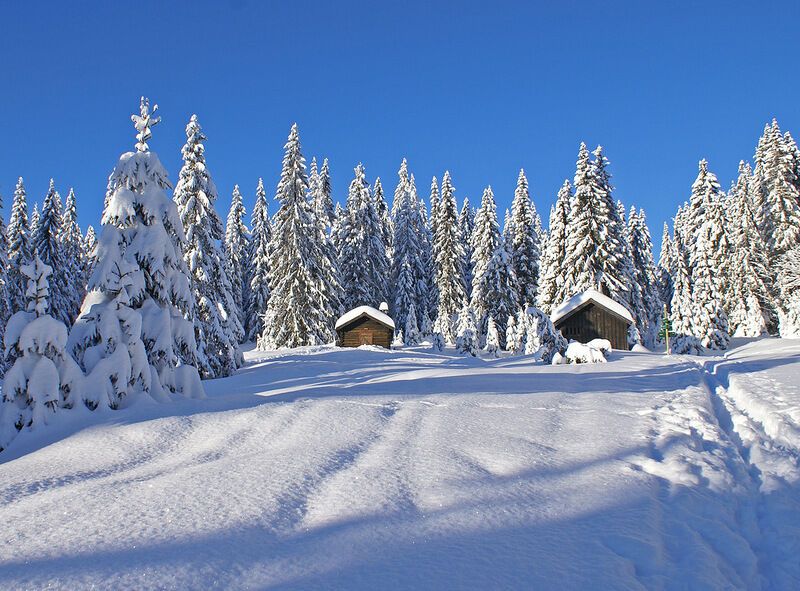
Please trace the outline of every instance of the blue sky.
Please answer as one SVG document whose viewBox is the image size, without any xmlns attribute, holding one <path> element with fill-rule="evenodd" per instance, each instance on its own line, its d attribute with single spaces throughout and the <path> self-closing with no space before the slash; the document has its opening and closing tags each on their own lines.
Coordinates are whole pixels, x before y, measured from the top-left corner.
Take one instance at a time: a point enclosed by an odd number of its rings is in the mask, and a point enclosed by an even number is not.
<svg viewBox="0 0 800 591">
<path fill-rule="evenodd" d="M 426 197 L 431 177 L 450 169 L 459 199 L 468 196 L 477 204 L 484 187 L 491 183 L 500 208 L 509 206 L 519 168 L 525 167 L 537 206 L 545 218 L 563 178 L 572 178 L 579 141 L 603 145 L 611 164 L 616 197 L 646 209 L 657 250 L 663 223 L 687 197 L 700 158 L 706 157 L 726 188 L 736 173 L 739 159 L 750 159 L 764 123 L 777 116 L 782 128 L 800 136 L 799 2 L 343 2 L 5 2 L 1 36 L 0 190 L 8 210 L 17 176 L 24 175 L 31 203 L 43 199 L 51 175 L 62 193 L 75 186 L 82 225 L 99 223 L 107 177 L 121 152 L 132 149 L 135 133 L 129 118 L 143 93 L 159 104 L 163 121 L 150 144 L 176 180 L 187 118 L 196 112 L 209 138 L 205 154 L 220 193 L 218 208 L 225 215 L 234 182 L 241 185 L 249 212 L 258 176 L 273 191 L 280 171 L 282 147 L 292 122 L 298 122 L 306 156 L 327 156 L 331 161 L 335 198 L 344 201 L 354 165 L 363 160 L 370 180 L 379 175 L 391 196 L 400 159 L 407 156 L 421 193 Z"/>
</svg>

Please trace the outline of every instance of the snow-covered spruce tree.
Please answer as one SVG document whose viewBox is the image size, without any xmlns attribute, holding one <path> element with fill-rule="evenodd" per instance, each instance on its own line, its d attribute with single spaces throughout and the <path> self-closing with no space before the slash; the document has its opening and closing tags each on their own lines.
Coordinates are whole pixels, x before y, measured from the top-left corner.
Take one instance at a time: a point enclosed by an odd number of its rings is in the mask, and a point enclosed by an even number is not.
<svg viewBox="0 0 800 591">
<path fill-rule="evenodd" d="M 437 242 L 438 230 L 438 219 L 441 199 L 437 179 L 434 175 L 432 178 L 429 197 L 430 209 L 429 227 L 430 231 L 431 268 L 430 270 L 432 279 L 431 286 L 431 304 L 429 310 L 429 314 L 434 319 L 438 317 L 439 298 L 438 285 L 438 272 L 437 267 L 439 255 Z"/>
<path fill-rule="evenodd" d="M 420 246 L 419 266 L 418 271 L 419 280 L 417 294 L 417 308 L 420 330 L 423 336 L 428 336 L 431 332 L 438 300 L 438 294 L 436 288 L 432 247 L 432 237 L 425 200 L 418 196 L 414 175 L 412 173 L 409 180 L 411 199 L 412 204 L 417 203 L 417 215 L 414 219 L 414 227 Z"/>
<path fill-rule="evenodd" d="M 661 248 L 656 274 L 658 282 L 659 294 L 660 300 L 669 307 L 673 293 L 673 284 L 674 266 L 673 245 L 670 237 L 668 224 L 665 222 L 663 226 Z"/>
<path fill-rule="evenodd" d="M 93 388 L 84 402 L 91 408 L 104 404 L 116 408 L 125 400 L 145 393 L 157 399 L 165 399 L 168 392 L 197 397 L 204 396 L 196 368 L 196 346 L 191 319 L 194 301 L 187 270 L 182 257 L 182 248 L 185 238 L 177 207 L 165 191 L 171 188 L 166 172 L 156 154 L 150 151 L 147 142 L 151 136 L 151 128 L 161 120 L 153 117 L 156 105 L 151 113 L 147 99 L 141 98 L 140 115 L 131 116 L 137 131 L 136 151 L 122 154 L 109 182 L 114 188 L 102 217 L 103 229 L 97 245 L 97 262 L 81 312 L 70 334 L 68 347 L 84 371 Z"/>
<path fill-rule="evenodd" d="M 251 234 L 248 246 L 248 256 L 249 270 L 247 274 L 249 282 L 248 298 L 246 304 L 245 323 L 246 341 L 255 341 L 264 331 L 264 319 L 270 297 L 269 274 L 269 247 L 272 236 L 272 229 L 268 211 L 268 205 L 263 180 L 259 178 L 254 206 L 251 217 Z"/>
<path fill-rule="evenodd" d="M 622 232 L 623 228 L 615 203 L 612 198 L 605 158 L 600 148 L 595 151 L 595 162 L 590 162 L 586 145 L 581 143 L 574 182 L 575 192 L 570 215 L 570 230 L 567 234 L 565 246 L 566 250 L 564 270 L 565 280 L 555 300 L 562 301 L 581 291 L 591 288 L 597 289 L 624 305 L 630 305 L 628 287 L 631 283 L 629 262 L 626 258 Z"/>
<path fill-rule="evenodd" d="M 765 281 L 769 281 L 766 247 L 756 225 L 756 218 L 751 205 L 751 184 L 752 172 L 749 166 L 741 160 L 739 167 L 739 175 L 728 196 L 730 217 L 728 216 L 733 249 L 730 265 L 730 291 L 728 295 L 729 309 L 729 327 L 734 336 L 745 337 L 756 337 L 766 332 L 768 323 L 774 324 L 773 316 L 775 312 L 770 291 L 766 286 Z"/>
<path fill-rule="evenodd" d="M 206 163 L 203 143 L 206 138 L 201 129 L 196 115 L 192 115 L 186 127 L 187 140 L 182 149 L 183 164 L 173 196 L 186 236 L 184 259 L 190 275 L 194 301 L 193 323 L 197 348 L 197 367 L 202 378 L 227 377 L 243 364 L 243 357 L 238 345 L 244 337 L 231 284 L 226 271 L 226 259 L 224 251 L 224 231 L 222 222 L 214 207 L 217 199 L 217 192 Z"/>
<path fill-rule="evenodd" d="M 536 225 L 537 214 L 529 193 L 528 182 L 524 172 L 521 168 L 519 175 L 512 205 L 512 265 L 517 284 L 517 306 L 536 305 L 538 299 L 541 249 L 539 241 L 539 231 Z"/>
<path fill-rule="evenodd" d="M 9 264 L 7 247 L 8 243 L 8 238 L 6 226 L 2 214 L 3 207 L 2 198 L 0 195 L 0 331 L 4 331 L 6 323 L 13 311 L 10 306 L 11 302 L 11 295 L 12 291 L 8 283 L 8 268 Z M 3 365 L 2 360 L 0 360 L 0 375 L 2 375 Z"/>
<path fill-rule="evenodd" d="M 691 270 L 687 250 L 683 244 L 683 237 L 679 227 L 679 215 L 676 219 L 675 233 L 673 240 L 673 293 L 670 306 L 672 328 L 676 335 L 692 335 L 693 328 L 692 324 L 693 310 L 691 276 Z"/>
<path fill-rule="evenodd" d="M 245 337 L 245 324 L 246 308 L 249 297 L 249 279 L 247 271 L 250 262 L 248 258 L 249 244 L 248 230 L 244 222 L 246 212 L 238 185 L 233 186 L 231 205 L 226 222 L 225 235 L 225 254 L 226 272 L 228 276 L 235 305 L 235 313 L 240 324 L 243 328 L 242 335 L 242 341 Z"/>
<path fill-rule="evenodd" d="M 52 316 L 69 325 L 72 321 L 71 315 L 73 311 L 72 298 L 68 295 L 69 284 L 71 280 L 61 235 L 63 210 L 60 194 L 55 189 L 53 178 L 51 179 L 47 195 L 44 200 L 33 246 L 44 263 L 53 269 L 53 273 L 50 279 L 50 295 L 49 299 Z"/>
<path fill-rule="evenodd" d="M 66 302 L 68 306 L 68 317 L 71 324 L 77 316 L 80 310 L 80 306 L 85 296 L 89 277 L 86 273 L 87 269 L 85 263 L 84 238 L 77 221 L 77 206 L 73 188 L 70 188 L 67 198 L 61 222 L 60 237 L 63 254 Z"/>
<path fill-rule="evenodd" d="M 71 408 L 82 401 L 83 396 L 84 374 L 66 350 L 67 338 L 67 329 L 65 325 L 48 314 L 49 277 L 53 270 L 36 255 L 33 262 L 22 266 L 21 271 L 27 282 L 26 296 L 27 302 L 26 311 L 17 311 L 9 321 L 4 337 L 5 355 L 14 362 L 4 377 L 0 407 L 0 452 L 7 446 L 20 430 L 47 424 L 58 408 Z"/>
<path fill-rule="evenodd" d="M 334 204 L 332 198 L 332 189 L 328 159 L 325 158 L 319 173 L 319 182 L 317 186 L 318 191 L 315 197 L 315 206 L 317 218 L 323 225 L 327 234 L 335 218 Z"/>
<path fill-rule="evenodd" d="M 28 207 L 23 178 L 19 177 L 16 185 L 7 233 L 8 278 L 10 307 L 12 312 L 25 309 L 25 281 L 21 271 L 21 266 L 28 263 L 31 257 L 30 229 L 28 222 Z"/>
<path fill-rule="evenodd" d="M 370 192 L 366 179 L 363 165 L 359 164 L 355 169 L 355 176 L 350 185 L 342 231 L 342 238 L 339 254 L 339 265 L 344 291 L 344 308 L 349 309 L 362 305 L 378 307 L 381 302 L 387 301 L 389 265 L 381 219 Z"/>
<path fill-rule="evenodd" d="M 507 243 L 500 235 L 494 198 L 492 190 L 489 186 L 483 193 L 481 205 L 476 215 L 472 243 L 474 249 L 473 256 L 474 274 L 473 287 L 470 302 L 478 320 L 479 335 L 485 334 L 489 315 L 496 320 L 501 341 L 505 341 L 505 330 L 508 318 L 516 308 L 517 294 L 511 259 Z"/>
<path fill-rule="evenodd" d="M 474 250 L 472 246 L 472 237 L 474 232 L 475 218 L 475 213 L 470 204 L 469 199 L 465 196 L 458 220 L 461 243 L 463 247 L 463 255 L 462 266 L 464 273 L 464 283 L 466 293 L 471 294 L 473 285 L 474 274 L 473 263 L 472 261 Z"/>
<path fill-rule="evenodd" d="M 30 218 L 30 242 L 31 256 L 36 247 L 40 226 L 40 216 L 38 203 L 35 203 Z"/>
<path fill-rule="evenodd" d="M 562 292 L 564 264 L 564 259 L 566 251 L 566 239 L 569 223 L 569 216 L 571 211 L 572 189 L 570 181 L 566 179 L 559 191 L 555 204 L 551 210 L 549 220 L 549 230 L 546 247 L 543 255 L 541 276 L 543 276 L 539 291 L 539 301 L 543 310 L 548 311 L 559 304 L 558 296 Z"/>
<path fill-rule="evenodd" d="M 337 312 L 330 297 L 332 286 L 326 284 L 327 277 L 333 276 L 323 268 L 328 264 L 323 231 L 307 198 L 308 184 L 297 125 L 293 124 L 287 140 L 280 179 L 275 196 L 280 205 L 273 221 L 272 238 L 268 246 L 270 295 L 265 316 L 264 330 L 258 342 L 259 349 L 313 345 L 332 342 L 334 338 L 333 325 Z"/>
<path fill-rule="evenodd" d="M 404 343 L 407 345 L 417 345 L 421 340 L 421 336 L 418 325 L 416 309 L 412 301 L 409 307 L 405 322 L 403 333 L 404 333 Z"/>
<path fill-rule="evenodd" d="M 783 303 L 780 313 L 779 319 L 780 335 L 786 338 L 800 338 L 800 245 L 784 253 L 779 263 L 778 273 L 779 281 L 778 286 Z"/>
<path fill-rule="evenodd" d="M 722 296 L 718 290 L 719 283 L 716 277 L 719 261 L 715 261 L 715 252 L 719 245 L 725 230 L 719 226 L 719 217 L 714 213 L 719 206 L 708 198 L 704 205 L 707 215 L 697 234 L 693 250 L 690 254 L 692 298 L 692 334 L 700 340 L 704 347 L 711 349 L 726 349 L 729 343 L 728 324 L 727 316 L 722 304 Z"/>
<path fill-rule="evenodd" d="M 88 281 L 93 273 L 96 262 L 97 235 L 93 226 L 89 225 L 83 240 L 83 252 L 82 256 L 83 272 L 85 278 L 88 286 Z"/>
<path fill-rule="evenodd" d="M 505 349 L 510 352 L 517 353 L 518 349 L 516 345 L 517 341 L 517 334 L 516 315 L 511 315 L 508 320 L 506 330 Z"/>
<path fill-rule="evenodd" d="M 421 331 L 428 320 L 428 313 L 430 302 L 430 240 L 428 234 L 424 205 L 418 197 L 412 176 L 408 174 L 407 163 L 404 158 L 398 172 L 398 184 L 395 190 L 392 209 L 393 251 L 391 274 L 391 282 L 393 289 L 393 317 L 400 326 L 405 326 L 411 304 L 414 304 L 417 326 Z M 409 334 L 406 329 L 405 335 L 408 342 Z"/>
<path fill-rule="evenodd" d="M 378 219 L 387 259 L 387 266 L 391 260 L 393 251 L 393 233 L 392 222 L 380 178 L 381 177 L 377 177 L 373 185 L 373 200 Z M 389 294 L 387 289 L 386 297 L 388 298 Z"/>
<path fill-rule="evenodd" d="M 462 248 L 459 238 L 455 192 L 448 170 L 442 178 L 441 196 L 436 215 L 436 233 L 433 244 L 436 257 L 435 271 L 438 296 L 438 305 L 437 316 L 445 341 L 449 345 L 455 342 L 455 327 L 456 317 L 465 305 L 466 295 L 463 280 L 464 274 L 460 264 L 463 259 Z"/>
<path fill-rule="evenodd" d="M 483 350 L 489 357 L 498 357 L 499 344 L 500 342 L 496 325 L 493 318 L 489 316 L 487 324 L 487 329 L 485 343 Z"/>
<path fill-rule="evenodd" d="M 479 342 L 476 324 L 475 313 L 469 304 L 465 303 L 458 316 L 457 333 L 455 344 L 456 349 L 459 353 L 477 356 L 479 348 Z"/>
<path fill-rule="evenodd" d="M 631 251 L 634 283 L 639 286 L 640 300 L 640 308 L 636 315 L 636 327 L 642 340 L 647 347 L 652 347 L 656 340 L 662 312 L 662 303 L 657 275 L 652 252 L 652 242 L 643 210 L 636 211 L 632 205 L 629 216 L 627 235 Z"/>
</svg>

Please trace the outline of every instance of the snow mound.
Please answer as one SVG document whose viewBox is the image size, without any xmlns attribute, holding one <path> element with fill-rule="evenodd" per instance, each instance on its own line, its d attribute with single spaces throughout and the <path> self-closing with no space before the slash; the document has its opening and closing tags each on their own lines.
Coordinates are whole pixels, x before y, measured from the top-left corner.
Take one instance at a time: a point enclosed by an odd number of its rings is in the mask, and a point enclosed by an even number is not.
<svg viewBox="0 0 800 591">
<path fill-rule="evenodd" d="M 568 346 L 565 355 L 568 363 L 606 363 L 606 358 L 603 349 L 597 347 L 591 344 L 583 344 L 573 340 Z"/>
</svg>

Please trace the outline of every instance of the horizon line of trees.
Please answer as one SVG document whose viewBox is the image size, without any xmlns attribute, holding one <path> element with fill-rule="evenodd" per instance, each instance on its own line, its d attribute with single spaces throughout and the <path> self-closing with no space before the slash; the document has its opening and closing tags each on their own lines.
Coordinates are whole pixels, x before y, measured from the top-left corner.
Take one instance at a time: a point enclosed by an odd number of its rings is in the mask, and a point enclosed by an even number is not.
<svg viewBox="0 0 800 591">
<path fill-rule="evenodd" d="M 205 137 L 195 114 L 187 124 L 182 166 L 174 190 L 162 165 L 147 143 L 159 119 L 144 97 L 133 120 L 137 132 L 135 150 L 123 154 L 108 179 L 100 236 L 90 227 L 82 234 L 72 189 L 64 205 L 52 179 L 40 211 L 35 204 L 30 218 L 23 179 L 17 182 L 8 228 L 0 222 L 0 323 L 5 331 L 5 379 L 0 417 L 0 449 L 21 429 L 45 420 L 56 408 L 122 406 L 139 397 L 202 396 L 201 379 L 229 376 L 244 363 L 240 344 L 253 339 L 261 349 L 332 343 L 337 316 L 354 307 L 388 302 L 398 329 L 395 342 L 413 345 L 429 339 L 434 347 L 453 346 L 465 353 L 525 352 L 547 361 L 567 345 L 547 316 L 556 305 L 587 289 L 597 289 L 629 309 L 634 319 L 628 344 L 656 345 L 666 311 L 672 321 L 677 353 L 726 348 L 731 336 L 800 335 L 800 153 L 793 139 L 773 121 L 759 141 L 753 167 L 742 162 L 738 179 L 726 194 L 703 159 L 688 202 L 679 208 L 671 232 L 665 224 L 661 257 L 656 264 L 644 212 L 614 199 L 608 160 L 600 146 L 591 152 L 581 143 L 572 180 L 563 181 L 545 229 L 530 193 L 524 170 L 520 170 L 512 203 L 501 223 L 491 185 L 485 189 L 477 209 L 465 198 L 459 206 L 450 172 L 432 180 L 426 203 L 404 158 L 400 165 L 390 208 L 379 177 L 369 184 L 363 164 L 356 165 L 344 206 L 333 198 L 328 159 L 306 165 L 296 124 L 289 133 L 276 192 L 277 212 L 270 217 L 264 181 L 259 178 L 249 228 L 239 185 L 235 185 L 225 225 L 216 209 L 218 193 L 205 159 Z"/>
</svg>

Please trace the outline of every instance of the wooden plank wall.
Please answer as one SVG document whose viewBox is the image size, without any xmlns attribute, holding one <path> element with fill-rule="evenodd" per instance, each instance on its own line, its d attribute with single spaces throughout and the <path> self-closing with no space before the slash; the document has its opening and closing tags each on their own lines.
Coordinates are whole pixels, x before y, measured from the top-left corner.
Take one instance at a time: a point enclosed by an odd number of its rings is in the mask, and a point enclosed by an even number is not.
<svg viewBox="0 0 800 591">
<path fill-rule="evenodd" d="M 372 335 L 372 344 L 386 348 L 390 348 L 393 337 L 393 330 L 374 320 L 368 317 L 363 317 L 354 322 L 337 331 L 337 339 L 340 346 L 347 347 L 359 347 L 362 343 L 362 332 Z"/>
<path fill-rule="evenodd" d="M 628 327 L 627 323 L 611 314 L 603 308 L 591 303 L 584 308 L 556 326 L 568 340 L 573 339 L 584 343 L 596 338 L 608 339 L 615 349 L 628 350 L 627 333 Z"/>
</svg>

